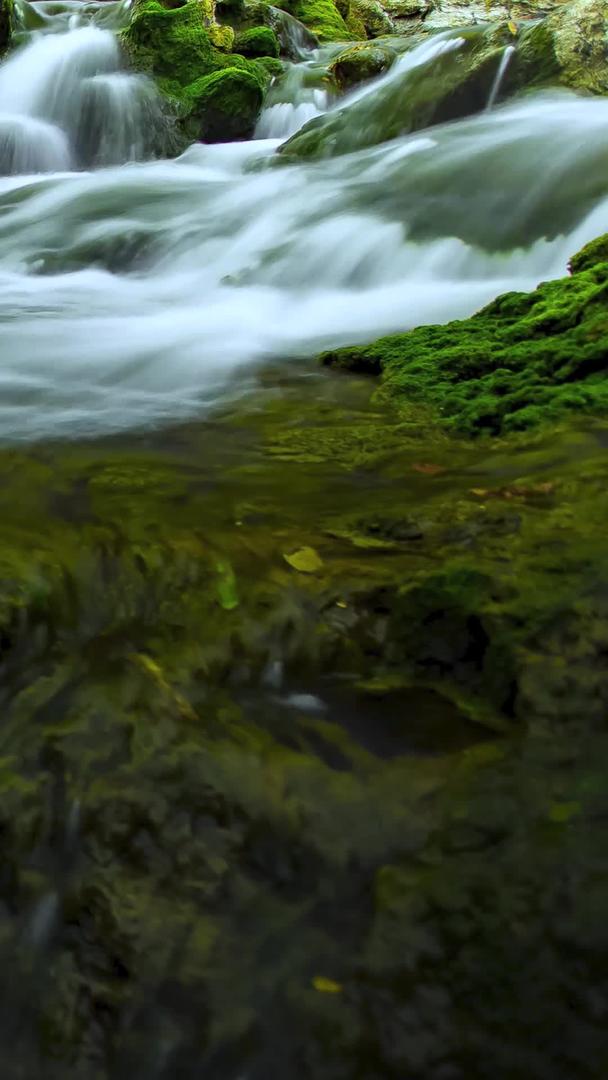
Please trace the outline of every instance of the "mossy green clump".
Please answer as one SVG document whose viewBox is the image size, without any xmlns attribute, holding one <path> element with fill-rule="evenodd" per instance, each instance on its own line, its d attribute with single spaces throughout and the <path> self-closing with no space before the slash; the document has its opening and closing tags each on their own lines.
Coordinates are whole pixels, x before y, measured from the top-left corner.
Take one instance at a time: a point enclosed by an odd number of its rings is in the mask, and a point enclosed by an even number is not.
<svg viewBox="0 0 608 1080">
<path fill-rule="evenodd" d="M 604 235 L 590 242 L 582 248 L 580 252 L 573 256 L 570 261 L 569 266 L 571 273 L 575 274 L 585 270 L 593 268 L 602 263 L 608 263 L 608 235 Z"/>
<path fill-rule="evenodd" d="M 244 56 L 252 58 L 268 57 L 279 58 L 279 43 L 276 34 L 269 26 L 256 26 L 238 33 L 235 38 L 234 51 Z"/>
<path fill-rule="evenodd" d="M 135 5 L 129 27 L 120 35 L 123 45 L 133 66 L 179 87 L 184 87 L 221 64 L 203 21 L 203 6 L 196 0 L 191 0 L 177 7 L 165 6 L 158 0 L 140 0 Z"/>
<path fill-rule="evenodd" d="M 233 38 L 232 28 L 219 26 L 198 0 L 190 0 L 177 7 L 165 6 L 157 0 L 138 0 L 130 24 L 121 36 L 123 46 L 133 67 L 154 76 L 162 92 L 174 106 L 186 138 L 225 141 L 231 138 L 246 138 L 251 135 L 269 77 L 268 73 L 256 63 L 238 54 L 227 53 L 215 45 L 229 46 Z"/>
<path fill-rule="evenodd" d="M 208 142 L 229 142 L 247 138 L 251 135 L 262 104 L 263 93 L 259 77 L 250 71 L 229 67 L 198 79 L 187 88 L 186 97 L 192 103 L 191 114 L 200 122 L 199 137 Z"/>
<path fill-rule="evenodd" d="M 330 66 L 329 72 L 335 79 L 338 86 L 344 91 L 378 76 L 390 69 L 396 58 L 396 54 L 390 47 L 363 43 L 352 46 L 340 53 Z"/>
<path fill-rule="evenodd" d="M 358 35 L 349 30 L 343 17 L 333 0 L 297 0 L 290 8 L 291 13 L 305 25 L 321 42 L 344 41 L 356 39 Z"/>
<path fill-rule="evenodd" d="M 417 402 L 432 406 L 442 424 L 466 435 L 511 433 L 554 420 L 571 411 L 604 413 L 608 408 L 608 267 L 605 238 L 581 254 L 582 263 L 573 277 L 546 283 L 530 294 L 506 294 L 469 319 L 440 326 L 429 326 L 384 338 L 368 346 L 336 350 L 321 357 L 325 364 L 382 375 L 382 393 L 398 401 Z"/>
</svg>

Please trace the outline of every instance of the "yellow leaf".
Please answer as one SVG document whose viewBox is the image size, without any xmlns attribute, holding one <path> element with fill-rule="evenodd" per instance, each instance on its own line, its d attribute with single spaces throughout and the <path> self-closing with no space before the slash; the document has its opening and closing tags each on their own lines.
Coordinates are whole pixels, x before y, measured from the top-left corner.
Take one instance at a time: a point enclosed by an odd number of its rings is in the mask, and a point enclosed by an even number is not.
<svg viewBox="0 0 608 1080">
<path fill-rule="evenodd" d="M 512 35 L 516 36 L 518 33 L 518 29 L 517 25 L 514 20 L 508 20 L 507 26 Z"/>
<path fill-rule="evenodd" d="M 324 976 L 317 976 L 312 979 L 312 984 L 315 990 L 321 993 L 332 994 L 337 994 L 341 993 L 343 988 L 341 984 L 331 979 Z"/>
<path fill-rule="evenodd" d="M 288 564 L 294 569 L 302 573 L 315 573 L 322 569 L 323 565 L 323 561 L 317 552 L 312 547 L 303 547 L 290 554 L 284 554 L 283 557 Z"/>
<path fill-rule="evenodd" d="M 549 819 L 552 823 L 559 824 L 566 824 L 574 818 L 580 815 L 582 809 L 580 803 L 576 802 L 557 802 L 552 804 L 549 811 Z"/>
</svg>

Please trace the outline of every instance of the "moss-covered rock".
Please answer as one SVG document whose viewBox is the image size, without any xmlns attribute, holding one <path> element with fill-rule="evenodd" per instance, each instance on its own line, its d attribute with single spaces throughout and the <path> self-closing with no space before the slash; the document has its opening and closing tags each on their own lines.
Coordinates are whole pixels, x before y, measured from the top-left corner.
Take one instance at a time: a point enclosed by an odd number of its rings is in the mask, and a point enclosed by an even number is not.
<svg viewBox="0 0 608 1080">
<path fill-rule="evenodd" d="M 225 141 L 234 138 L 246 138 L 251 135 L 262 103 L 263 92 L 271 77 L 264 68 L 240 55 L 222 51 L 231 46 L 234 36 L 233 28 L 216 24 L 210 6 L 208 11 L 196 0 L 189 0 L 177 7 L 165 6 L 157 0 L 140 0 L 135 6 L 129 26 L 121 35 L 122 43 L 133 68 L 154 75 L 161 90 L 175 109 L 184 137 L 189 140 L 202 138 L 208 141 Z"/>
<path fill-rule="evenodd" d="M 433 406 L 442 424 L 470 435 L 514 431 L 552 421 L 570 411 L 605 413 L 608 408 L 608 314 L 608 267 L 605 237 L 573 259 L 574 277 L 544 284 L 530 294 L 505 294 L 470 319 L 441 326 L 422 327 L 405 334 L 385 338 L 371 345 L 325 353 L 323 363 L 355 370 L 382 373 L 384 393 L 408 402 L 417 401 Z"/>
<path fill-rule="evenodd" d="M 369 39 L 391 34 L 394 30 L 394 23 L 379 0 L 351 0 L 349 14 L 361 22 Z"/>
<path fill-rule="evenodd" d="M 199 138 L 208 142 L 229 142 L 248 138 L 252 133 L 262 104 L 263 94 L 259 78 L 248 71 L 239 68 L 229 67 L 206 76 L 191 84 L 185 92 L 190 105 L 189 114 L 190 123 L 200 122 Z"/>
<path fill-rule="evenodd" d="M 333 0 L 295 0 L 289 11 L 310 30 L 317 37 L 320 42 L 343 41 L 355 39 L 360 35 L 348 29 L 344 18 Z"/>
<path fill-rule="evenodd" d="M 329 70 L 339 88 L 345 91 L 355 86 L 378 76 L 382 74 L 392 66 L 396 58 L 396 53 L 387 46 L 361 44 L 353 46 L 341 52 L 330 66 Z"/>
<path fill-rule="evenodd" d="M 598 94 L 605 94 L 608 90 L 608 34 L 606 28 L 608 20 L 608 3 L 604 0 L 575 0 L 575 2 L 558 8 L 543 24 L 544 41 L 539 51 L 548 67 L 554 64 L 561 83 L 575 89 Z"/>
<path fill-rule="evenodd" d="M 242 31 L 235 36 L 234 51 L 244 56 L 253 58 L 266 57 L 279 58 L 279 44 L 276 34 L 269 26 L 258 26 Z"/>
<path fill-rule="evenodd" d="M 446 43 L 445 49 L 424 65 L 405 72 L 402 78 L 392 80 L 374 95 L 368 95 L 342 111 L 336 111 L 311 121 L 282 146 L 279 152 L 291 158 L 315 159 L 365 148 L 435 124 L 459 118 L 482 111 L 485 107 L 506 45 L 512 40 L 509 30 L 505 27 L 488 31 L 478 29 L 470 31 L 451 47 Z"/>
</svg>

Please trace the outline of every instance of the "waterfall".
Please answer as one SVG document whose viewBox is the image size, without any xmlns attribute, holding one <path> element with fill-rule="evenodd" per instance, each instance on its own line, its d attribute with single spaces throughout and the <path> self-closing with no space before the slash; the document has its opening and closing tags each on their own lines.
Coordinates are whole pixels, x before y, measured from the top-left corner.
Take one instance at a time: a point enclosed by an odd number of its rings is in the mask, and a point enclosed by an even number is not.
<svg viewBox="0 0 608 1080">
<path fill-rule="evenodd" d="M 64 33 L 52 32 L 34 36 L 29 44 L 11 56 L 0 68 L 0 99 L 2 106 L 0 125 L 0 172 L 7 174 L 23 171 L 42 172 L 73 167 L 86 167 L 139 159 L 147 155 L 151 142 L 150 133 L 155 134 L 163 123 L 163 110 L 154 85 L 145 76 L 122 73 L 120 51 L 114 33 L 90 25 L 83 25 Z"/>
<path fill-rule="evenodd" d="M 488 112 L 494 107 L 500 91 L 509 66 L 516 49 L 514 45 L 509 45 L 504 50 L 491 88 L 486 107 Z"/>
<path fill-rule="evenodd" d="M 176 160 L 146 160 L 145 133 L 156 128 L 157 93 L 145 77 L 123 73 L 114 34 L 83 21 L 94 7 L 71 0 L 58 8 L 61 25 L 32 39 L 0 66 L 0 310 L 0 441 L 93 435 L 193 417 L 246 386 L 258 366 L 270 360 L 294 363 L 327 347 L 365 340 L 420 324 L 465 317 L 501 292 L 531 289 L 541 280 L 562 275 L 573 251 L 608 228 L 608 101 L 557 91 L 531 94 L 494 110 L 317 162 L 289 162 L 275 153 L 285 133 L 314 112 L 342 110 L 357 124 L 357 101 L 381 102 L 395 79 L 404 79 L 403 93 L 419 71 L 462 43 L 455 35 L 436 35 L 402 55 L 386 74 L 341 98 L 329 97 L 325 75 L 336 46 L 318 48 L 273 85 L 258 127 L 258 142 L 194 146 Z M 124 18 L 125 3 L 103 10 L 107 23 Z M 52 22 L 53 5 L 39 2 Z"/>
</svg>

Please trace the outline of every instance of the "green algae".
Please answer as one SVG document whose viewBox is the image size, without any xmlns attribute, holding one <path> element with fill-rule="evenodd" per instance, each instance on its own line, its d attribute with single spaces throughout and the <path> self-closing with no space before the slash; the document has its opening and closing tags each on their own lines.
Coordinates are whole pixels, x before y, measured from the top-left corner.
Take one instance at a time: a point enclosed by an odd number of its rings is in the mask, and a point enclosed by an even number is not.
<svg viewBox="0 0 608 1080">
<path fill-rule="evenodd" d="M 608 795 L 602 732 L 608 692 L 602 657 L 607 638 L 604 429 L 562 428 L 557 457 L 553 433 L 497 440 L 495 450 L 404 425 L 392 409 L 368 405 L 369 383 L 330 377 L 306 382 L 203 424 L 146 439 L 0 453 L 3 709 L 0 822 L 4 840 L 0 947 L 12 974 L 8 1021 L 29 1002 L 15 1057 L 30 1075 L 108 1077 L 134 1060 L 146 1071 L 159 1046 L 149 1029 L 175 1033 L 166 1073 L 193 1076 L 192 1061 L 228 1078 L 235 1063 L 267 1075 L 349 1077 L 362 1057 L 378 1075 L 430 1076 L 438 1061 L 467 1060 L 467 1075 L 482 1077 L 489 1034 L 509 1028 L 493 1048 L 495 1075 L 508 1077 L 516 1051 L 530 1076 L 545 1080 L 517 1002 L 531 979 L 542 989 L 545 1012 L 576 1034 L 552 954 L 538 948 L 547 920 L 574 945 L 560 965 L 571 986 L 594 985 L 594 971 L 579 972 L 579 943 L 601 938 L 605 887 L 590 869 L 602 856 L 603 833 L 588 828 Z M 34 938 L 15 946 L 15 909 L 33 927 L 51 889 L 58 911 L 46 937 L 44 973 L 36 969 Z M 308 546 L 323 558 L 317 573 L 299 574 L 284 563 L 284 552 Z M 323 696 L 327 711 L 319 715 L 276 700 L 291 689 Z M 515 920 L 535 959 L 505 967 Z M 564 924 L 559 885 L 567 871 L 575 918 Z M 283 662 L 285 688 L 265 688 L 269 664 Z M 563 1080 L 561 1039 L 551 1042 L 550 1072 Z M 305 427 L 311 435 L 285 456 L 289 434 Z M 471 1002 L 485 996 L 461 1025 L 464 991 Z M 362 548 L 359 537 L 380 537 L 387 546 Z M 282 1024 L 266 1023 L 270 1003 Z M 487 742 L 497 729 L 514 735 Z M 375 438 L 375 455 L 359 450 Z"/>
<path fill-rule="evenodd" d="M 129 1071 L 194 1079 L 202 1069 L 222 1080 L 238 1075 L 346 1080 L 359 1074 L 426 1079 L 464 1062 L 466 1077 L 484 1077 L 490 1048 L 495 1075 L 571 1079 L 571 1045 L 598 1080 L 606 1041 L 587 991 L 601 992 L 606 893 L 604 831 L 593 825 L 605 815 L 608 603 L 606 424 L 566 414 L 562 426 L 496 438 L 490 445 L 456 437 L 428 411 L 410 415 L 372 399 L 372 381 L 307 369 L 307 375 L 185 428 L 99 442 L 0 451 L 0 662 L 2 669 L 0 952 L 11 982 L 0 980 L 3 1024 L 14 1030 L 12 1075 L 101 1080 Z M 314 573 L 298 573 L 283 556 L 309 547 L 319 554 Z M 528 1021 L 540 988 L 543 1010 Z M 537 1055 L 537 1023 L 547 1042 Z M 565 301 L 559 325 L 571 325 Z"/>
<path fill-rule="evenodd" d="M 531 294 L 506 294 L 469 319 L 440 326 L 423 327 L 405 334 L 390 336 L 370 345 L 333 351 L 321 357 L 324 364 L 382 375 L 382 394 L 410 404 L 420 402 L 435 410 L 438 421 L 453 430 L 469 435 L 508 433 L 552 422 L 571 411 L 602 414 L 608 407 L 608 384 L 606 376 L 608 265 L 605 261 L 605 239 L 600 240 L 573 259 L 574 277 L 543 284 Z"/>
</svg>

